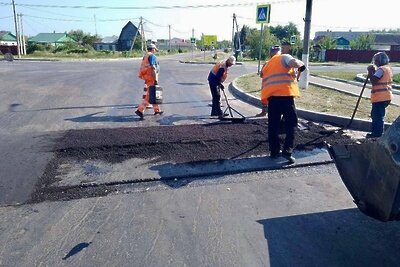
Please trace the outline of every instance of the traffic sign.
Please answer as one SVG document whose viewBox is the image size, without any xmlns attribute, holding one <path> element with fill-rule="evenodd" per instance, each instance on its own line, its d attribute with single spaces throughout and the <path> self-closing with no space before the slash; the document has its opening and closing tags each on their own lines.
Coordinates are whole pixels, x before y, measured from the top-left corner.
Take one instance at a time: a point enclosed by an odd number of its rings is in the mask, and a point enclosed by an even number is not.
<svg viewBox="0 0 400 267">
<path fill-rule="evenodd" d="M 196 43 L 196 38 L 191 38 L 191 43 L 194 44 Z"/>
<path fill-rule="evenodd" d="M 206 45 L 216 45 L 217 43 L 217 35 L 203 35 L 203 44 Z"/>
<path fill-rule="evenodd" d="M 263 5 L 259 5 L 257 6 L 256 23 L 260 24 L 265 23 L 269 23 L 270 21 L 270 17 L 271 5 L 269 4 L 265 4 Z"/>
</svg>

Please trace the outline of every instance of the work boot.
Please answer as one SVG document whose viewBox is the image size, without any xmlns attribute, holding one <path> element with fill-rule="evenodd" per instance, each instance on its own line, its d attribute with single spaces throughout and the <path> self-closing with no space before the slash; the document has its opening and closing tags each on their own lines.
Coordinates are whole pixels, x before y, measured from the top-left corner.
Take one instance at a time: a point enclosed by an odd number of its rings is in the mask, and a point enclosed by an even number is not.
<svg viewBox="0 0 400 267">
<path fill-rule="evenodd" d="M 155 114 L 153 115 L 162 115 L 164 111 L 157 111 L 153 113 Z"/>
<path fill-rule="evenodd" d="M 268 114 L 266 112 L 262 111 L 261 112 L 255 115 L 255 117 L 264 117 Z"/>
<path fill-rule="evenodd" d="M 272 159 L 276 159 L 280 157 L 281 155 L 282 157 L 282 151 L 280 151 L 276 153 L 275 152 L 271 152 L 270 154 L 270 158 Z"/>
<path fill-rule="evenodd" d="M 136 110 L 135 113 L 137 115 L 140 117 L 140 120 L 144 120 L 144 117 L 143 112 L 138 111 L 140 110 Z"/>
<path fill-rule="evenodd" d="M 367 133 L 369 134 L 366 134 L 366 138 L 368 139 L 373 138 L 378 138 L 382 136 L 378 136 L 371 133 Z"/>
<path fill-rule="evenodd" d="M 224 113 L 222 114 L 221 114 L 217 117 L 220 119 L 221 119 L 225 117 L 229 116 L 229 114 L 228 113 Z"/>
<path fill-rule="evenodd" d="M 282 153 L 282 157 L 284 157 L 287 161 L 288 159 L 288 163 L 291 164 L 295 163 L 295 159 L 292 155 L 291 153 L 285 151 L 283 152 Z"/>
</svg>

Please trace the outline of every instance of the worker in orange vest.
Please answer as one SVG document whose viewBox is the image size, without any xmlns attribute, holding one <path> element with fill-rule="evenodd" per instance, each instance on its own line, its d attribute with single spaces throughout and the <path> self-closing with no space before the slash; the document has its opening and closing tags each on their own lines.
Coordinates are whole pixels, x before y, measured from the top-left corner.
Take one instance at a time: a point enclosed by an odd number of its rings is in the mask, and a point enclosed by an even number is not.
<svg viewBox="0 0 400 267">
<path fill-rule="evenodd" d="M 212 97 L 212 105 L 211 116 L 217 116 L 221 118 L 229 114 L 223 114 L 223 111 L 221 109 L 220 102 L 221 94 L 220 90 L 224 90 L 223 82 L 226 80 L 228 73 L 228 68 L 236 64 L 236 59 L 234 56 L 230 56 L 229 58 L 214 65 L 209 74 L 208 79 L 210 89 Z"/>
<path fill-rule="evenodd" d="M 393 75 L 391 67 L 389 65 L 389 59 L 388 55 L 384 52 L 379 52 L 374 55 L 372 60 L 373 64 L 369 65 L 367 68 L 369 77 L 372 84 L 371 97 L 372 107 L 371 112 L 372 124 L 371 128 L 371 132 L 366 135 L 367 138 L 373 138 L 382 136 L 384 129 L 384 119 L 386 111 L 386 108 L 390 103 L 393 97 L 392 92 L 392 87 Z"/>
<path fill-rule="evenodd" d="M 269 50 L 270 58 L 272 58 L 277 52 L 281 51 L 281 47 L 278 45 L 273 45 Z M 262 104 L 261 112 L 255 115 L 257 117 L 265 117 L 267 114 L 267 106 L 266 104 Z M 266 65 L 268 61 L 267 60 L 261 68 L 260 77 L 263 78 L 263 69 L 265 65 Z"/>
<path fill-rule="evenodd" d="M 139 105 L 135 113 L 139 116 L 142 121 L 144 118 L 144 112 L 146 108 L 149 104 L 149 87 L 159 84 L 158 83 L 159 68 L 158 64 L 157 59 L 154 53 L 158 50 L 154 43 L 150 43 L 147 47 L 147 54 L 143 58 L 139 71 L 138 76 L 141 79 L 145 82 L 144 88 L 146 93 L 142 101 Z M 152 104 L 154 111 L 154 115 L 160 115 L 164 112 L 160 110 L 159 104 Z"/>
<path fill-rule="evenodd" d="M 267 63 L 262 70 L 262 83 L 261 100 L 262 104 L 268 106 L 268 137 L 270 153 L 271 158 L 275 159 L 281 156 L 287 159 L 289 163 L 294 163 L 295 159 L 292 155 L 294 147 L 295 131 L 298 121 L 294 98 L 300 96 L 299 88 L 297 83 L 296 72 L 305 70 L 306 68 L 303 62 L 294 58 L 288 54 L 282 54 L 279 50 Z M 282 116 L 285 122 L 285 132 L 286 134 L 282 153 L 280 149 L 279 132 Z"/>
</svg>

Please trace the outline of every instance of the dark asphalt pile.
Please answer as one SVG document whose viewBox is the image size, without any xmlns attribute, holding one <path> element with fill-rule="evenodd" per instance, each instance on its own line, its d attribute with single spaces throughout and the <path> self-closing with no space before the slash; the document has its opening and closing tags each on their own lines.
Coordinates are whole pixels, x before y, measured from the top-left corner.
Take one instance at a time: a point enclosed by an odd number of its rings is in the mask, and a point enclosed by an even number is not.
<svg viewBox="0 0 400 267">
<path fill-rule="evenodd" d="M 202 161 L 241 158 L 264 155 L 269 152 L 267 133 L 267 120 L 250 120 L 243 123 L 232 123 L 228 122 L 220 123 L 172 126 L 142 127 L 108 129 L 73 130 L 67 132 L 59 141 L 55 149 L 58 157 L 80 159 L 97 159 L 112 163 L 118 163 L 130 158 L 155 158 L 154 162 L 166 161 L 174 163 L 186 163 L 196 161 Z M 324 147 L 324 142 L 331 144 L 348 144 L 355 143 L 355 140 L 336 130 L 328 130 L 321 126 L 312 122 L 301 123 L 296 133 L 296 150 L 310 150 Z M 281 134 L 282 143 L 285 137 Z"/>
<path fill-rule="evenodd" d="M 54 148 L 55 156 L 48 165 L 36 188 L 38 188 L 30 201 L 37 202 L 48 200 L 66 200 L 78 198 L 105 195 L 113 190 L 107 185 L 97 185 L 93 187 L 78 186 L 72 187 L 61 187 L 55 188 L 50 185 L 55 182 L 58 168 L 62 163 L 69 161 L 99 160 L 111 163 L 118 163 L 131 158 L 151 159 L 153 163 L 161 162 L 180 163 L 186 163 L 244 158 L 255 156 L 264 156 L 269 154 L 267 134 L 267 121 L 264 119 L 248 120 L 244 123 L 218 122 L 219 123 L 171 126 L 141 127 L 97 129 L 71 130 L 66 132 L 58 141 Z M 318 124 L 311 122 L 301 122 L 296 133 L 296 150 L 310 150 L 325 147 L 325 142 L 332 145 L 337 144 L 352 144 L 360 141 L 351 138 L 339 130 L 329 130 Z M 281 135 L 282 144 L 285 136 Z"/>
</svg>

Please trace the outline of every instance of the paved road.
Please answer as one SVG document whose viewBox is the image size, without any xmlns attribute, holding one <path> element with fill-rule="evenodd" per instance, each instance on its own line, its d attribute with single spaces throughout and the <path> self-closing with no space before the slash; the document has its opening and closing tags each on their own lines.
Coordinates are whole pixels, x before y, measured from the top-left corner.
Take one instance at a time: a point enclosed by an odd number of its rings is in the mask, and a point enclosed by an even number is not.
<svg viewBox="0 0 400 267">
<path fill-rule="evenodd" d="M 205 179 L 184 179 L 177 187 L 161 181 L 138 184 L 121 184 L 115 193 L 101 197 L 0 207 L 0 266 L 110 266 L 354 266 L 377 265 L 395 266 L 399 260 L 400 225 L 396 222 L 380 223 L 365 216 L 356 209 L 333 164 L 318 166 L 255 172 L 243 174 L 210 176 Z M 77 129 L 171 125 L 186 123 L 208 123 L 210 97 L 205 78 L 211 65 L 183 65 L 174 60 L 161 59 L 162 75 L 160 82 L 167 90 L 164 116 L 158 118 L 147 112 L 146 120 L 141 122 L 132 113 L 142 93 L 142 84 L 135 78 L 139 61 L 69 62 L 0 62 L 0 122 L 2 126 L 0 132 L 0 198 L 2 205 L 26 201 L 53 155 L 51 151 L 59 136 L 69 129 Z M 230 80 L 242 74 L 256 70 L 256 65 L 232 67 Z M 259 110 L 232 99 L 232 103 L 247 116 Z"/>
</svg>

